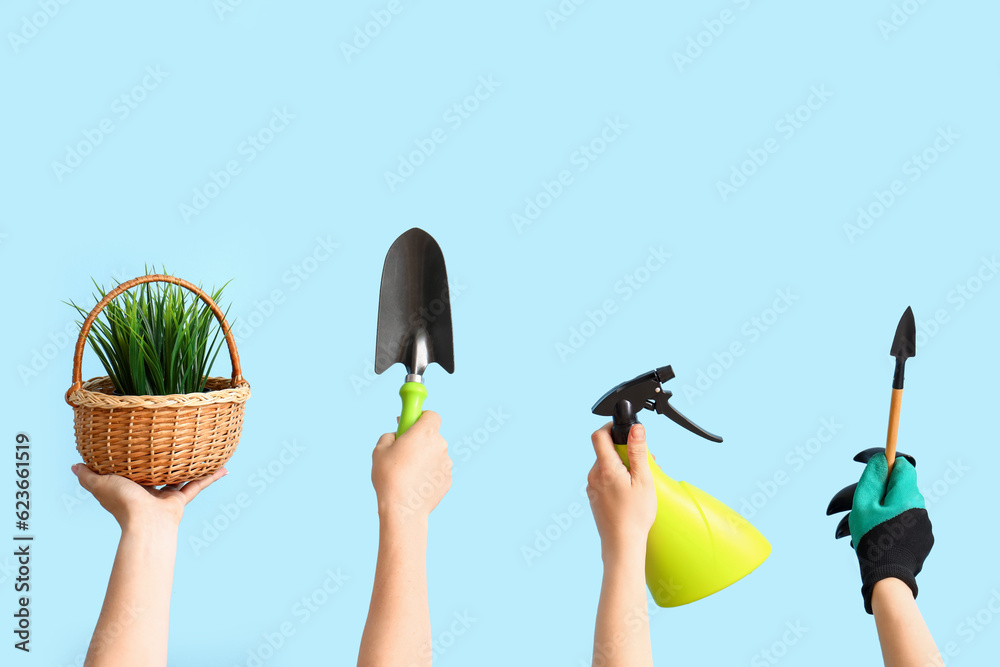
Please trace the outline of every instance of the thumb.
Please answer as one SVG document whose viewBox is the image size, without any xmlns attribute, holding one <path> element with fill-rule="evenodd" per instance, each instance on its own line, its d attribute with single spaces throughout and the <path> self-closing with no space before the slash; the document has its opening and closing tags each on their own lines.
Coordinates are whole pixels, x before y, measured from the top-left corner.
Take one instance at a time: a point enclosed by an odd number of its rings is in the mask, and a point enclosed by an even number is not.
<svg viewBox="0 0 1000 667">
<path fill-rule="evenodd" d="M 882 504 L 882 500 L 885 495 L 888 478 L 888 465 L 884 453 L 878 451 L 868 462 L 857 485 L 852 506 L 856 508 L 865 507 L 872 507 Z"/>
<path fill-rule="evenodd" d="M 650 470 L 647 457 L 647 448 L 644 428 L 642 424 L 634 424 L 629 433 L 627 443 L 627 452 L 631 476 L 634 480 L 647 481 L 651 476 Z"/>
<path fill-rule="evenodd" d="M 394 432 L 386 432 L 379 438 L 376 444 L 376 449 L 383 449 L 391 445 L 395 442 L 396 437 Z"/>
<path fill-rule="evenodd" d="M 181 494 L 185 497 L 185 503 L 190 503 L 200 492 L 219 479 L 228 474 L 228 470 L 224 467 L 220 467 L 216 472 L 211 475 L 187 482 L 179 490 Z"/>
<path fill-rule="evenodd" d="M 76 475 L 81 486 L 94 495 L 96 487 L 101 483 L 102 477 L 91 470 L 84 463 L 78 463 L 73 465 L 71 469 Z"/>
<path fill-rule="evenodd" d="M 924 499 L 917 485 L 917 478 L 915 469 L 907 459 L 901 457 L 895 460 L 893 469 L 888 481 L 884 504 L 905 509 L 918 508 L 924 508 Z"/>
</svg>

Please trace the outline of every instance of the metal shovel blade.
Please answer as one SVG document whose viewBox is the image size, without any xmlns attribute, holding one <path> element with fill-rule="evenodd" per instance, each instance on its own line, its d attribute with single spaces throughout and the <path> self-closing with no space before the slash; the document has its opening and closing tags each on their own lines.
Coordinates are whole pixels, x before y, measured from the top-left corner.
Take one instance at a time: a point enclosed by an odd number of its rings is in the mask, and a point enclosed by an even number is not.
<svg viewBox="0 0 1000 667">
<path fill-rule="evenodd" d="M 374 368 L 377 375 L 398 362 L 403 363 L 410 375 L 422 375 L 429 363 L 436 362 L 449 373 L 454 373 L 454 358 L 450 299 L 445 262 L 439 245 L 429 234 L 418 228 L 412 228 L 397 238 L 386 255 L 382 276 L 379 301 L 376 347 Z"/>
<path fill-rule="evenodd" d="M 916 331 L 914 315 L 912 309 L 908 307 L 899 321 L 892 344 L 890 351 L 890 355 L 900 359 L 904 359 L 914 357 L 916 353 L 915 345 Z"/>
</svg>

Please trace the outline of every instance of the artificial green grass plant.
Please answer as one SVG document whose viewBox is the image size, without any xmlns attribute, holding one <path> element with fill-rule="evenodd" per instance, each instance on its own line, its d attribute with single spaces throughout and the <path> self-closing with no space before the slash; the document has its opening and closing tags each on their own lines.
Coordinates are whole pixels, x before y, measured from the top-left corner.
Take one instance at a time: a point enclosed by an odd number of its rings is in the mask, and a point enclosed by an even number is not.
<svg viewBox="0 0 1000 667">
<path fill-rule="evenodd" d="M 196 295 L 182 286 L 161 282 L 140 284 L 126 291 L 107 304 L 95 320 L 88 335 L 88 341 L 100 359 L 118 393 L 124 395 L 160 395 L 203 392 L 207 378 L 225 339 L 221 334 L 221 325 L 215 318 L 210 308 Z M 218 304 L 226 284 L 209 295 Z M 99 301 L 108 293 L 94 280 L 98 295 L 93 296 Z M 85 319 L 90 312 L 70 301 L 68 305 L 74 307 Z"/>
</svg>

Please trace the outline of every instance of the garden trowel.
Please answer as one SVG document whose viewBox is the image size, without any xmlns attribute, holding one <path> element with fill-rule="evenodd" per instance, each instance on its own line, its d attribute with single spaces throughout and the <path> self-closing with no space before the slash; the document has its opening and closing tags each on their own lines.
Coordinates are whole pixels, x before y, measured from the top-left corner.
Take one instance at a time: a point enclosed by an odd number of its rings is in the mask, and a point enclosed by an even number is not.
<svg viewBox="0 0 1000 667">
<path fill-rule="evenodd" d="M 904 370 L 906 359 L 916 355 L 916 332 L 915 319 L 912 310 L 909 306 L 899 320 L 890 351 L 890 355 L 895 357 L 895 364 L 890 412 L 885 453 L 888 465 L 888 473 L 891 474 L 896 454 L 897 437 L 904 384 Z"/>
<path fill-rule="evenodd" d="M 419 418 L 427 391 L 422 377 L 429 363 L 436 362 L 449 373 L 454 373 L 454 362 L 450 300 L 445 263 L 440 247 L 429 234 L 418 228 L 412 228 L 397 238 L 391 246 L 385 258 L 380 289 L 374 371 L 379 374 L 398 362 L 403 363 L 408 373 L 400 390 L 402 405 L 396 437 L 401 435 Z"/>
<path fill-rule="evenodd" d="M 756 569 L 770 554 L 771 546 L 764 536 L 739 514 L 721 502 L 688 483 L 676 481 L 667 476 L 648 453 L 657 499 L 657 515 L 648 536 L 645 566 L 646 582 L 655 602 L 662 607 L 675 607 L 704 598 L 734 583 Z M 666 416 L 685 429 L 714 442 L 722 442 L 722 438 L 705 431 L 676 410 L 669 402 L 672 392 L 662 388 L 661 384 L 675 377 L 672 367 L 664 366 L 617 386 L 602 397 L 592 408 L 594 414 L 612 417 L 612 437 L 616 450 L 624 463 L 628 466 L 626 443 L 631 426 L 639 423 L 636 414 L 644 408 Z"/>
</svg>

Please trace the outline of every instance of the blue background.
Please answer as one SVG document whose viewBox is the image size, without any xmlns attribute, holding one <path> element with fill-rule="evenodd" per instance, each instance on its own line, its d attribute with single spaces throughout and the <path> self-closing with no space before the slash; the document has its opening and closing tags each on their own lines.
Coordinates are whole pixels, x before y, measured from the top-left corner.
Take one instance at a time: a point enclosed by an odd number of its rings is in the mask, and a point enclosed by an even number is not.
<svg viewBox="0 0 1000 667">
<path fill-rule="evenodd" d="M 999 462 L 994 428 L 998 281 L 984 281 L 997 250 L 996 2 L 907 2 L 894 19 L 892 2 L 584 3 L 561 22 L 557 2 L 409 2 L 355 54 L 343 51 L 387 3 L 241 2 L 148 6 L 122 2 L 60 4 L 50 19 L 37 1 L 17 0 L 4 8 L 1 263 L 6 291 L 2 396 L 4 438 L 25 430 L 34 442 L 34 651 L 27 657 L 4 645 L 3 664 L 80 665 L 100 607 L 119 532 L 113 519 L 79 488 L 68 467 L 78 460 L 63 394 L 70 384 L 73 313 L 61 300 L 89 300 L 91 276 L 104 283 L 140 275 L 148 262 L 209 286 L 227 281 L 244 370 L 254 390 L 231 474 L 192 503 L 182 525 L 172 606 L 171 665 L 243 665 L 285 621 L 296 629 L 265 665 L 350 664 L 356 659 L 374 568 L 378 532 L 369 456 L 377 436 L 394 425 L 402 368 L 375 379 L 371 373 L 381 261 L 395 236 L 419 225 L 439 239 L 454 286 L 455 375 L 430 368 L 428 407 L 440 411 L 455 463 L 453 487 L 431 520 L 429 567 L 432 621 L 441 665 L 588 664 L 601 571 L 599 540 L 582 490 L 593 456 L 588 434 L 603 423 L 588 408 L 611 386 L 658 365 L 674 364 L 675 405 L 726 442 L 714 446 L 652 415 L 646 419 L 651 447 L 664 468 L 745 512 L 773 544 L 773 556 L 753 575 L 710 599 L 653 615 L 651 629 L 657 664 L 767 664 L 765 649 L 790 666 L 879 661 L 874 623 L 862 610 L 856 560 L 824 511 L 831 494 L 860 476 L 854 453 L 883 443 L 892 367 L 887 350 L 900 313 L 912 304 L 923 334 L 908 373 L 899 448 L 916 456 L 937 541 L 920 578 L 920 608 L 951 665 L 980 665 L 999 650 L 1000 620 L 981 612 L 978 631 L 967 623 L 1000 592 L 992 471 Z M 437 130 L 445 140 L 393 189 L 384 176 Z M 201 551 L 191 543 L 241 492 L 253 501 Z M 294 606 L 338 570 L 349 579 L 305 622 Z M 180 212 L 231 159 L 240 170 L 196 216 Z M 576 503 L 583 512 L 530 564 L 522 551 Z M 70 172 L 54 166 L 107 119 L 113 129 Z M 275 110 L 294 116 L 253 159 L 244 141 L 268 127 Z M 847 229 L 897 181 L 901 192 L 867 229 Z M 259 475 L 292 440 L 305 449 L 268 484 Z M 610 120 L 626 127 L 591 160 L 580 157 Z M 3 609 L 14 605 L 8 559 L 0 571 Z M 515 224 L 527 197 L 545 206 L 530 224 Z M 554 200 L 538 196 L 565 169 L 571 180 Z M 461 637 L 447 634 L 455 613 L 476 619 Z M 502 428 L 482 438 L 490 409 L 507 414 Z M 751 174 L 723 198 L 720 188 L 736 168 Z M 828 443 L 813 442 L 826 418 L 840 425 Z M 645 269 L 651 247 L 671 255 L 655 272 Z M 788 623 L 808 629 L 794 645 L 781 644 Z M 784 313 L 769 312 L 781 289 L 795 298 Z M 141 90 L 148 67 L 168 74 Z M 88 352 L 83 376 L 103 374 Z M 456 123 L 454 104 L 476 108 Z M 794 451 L 813 444 L 809 461 Z"/>
</svg>

